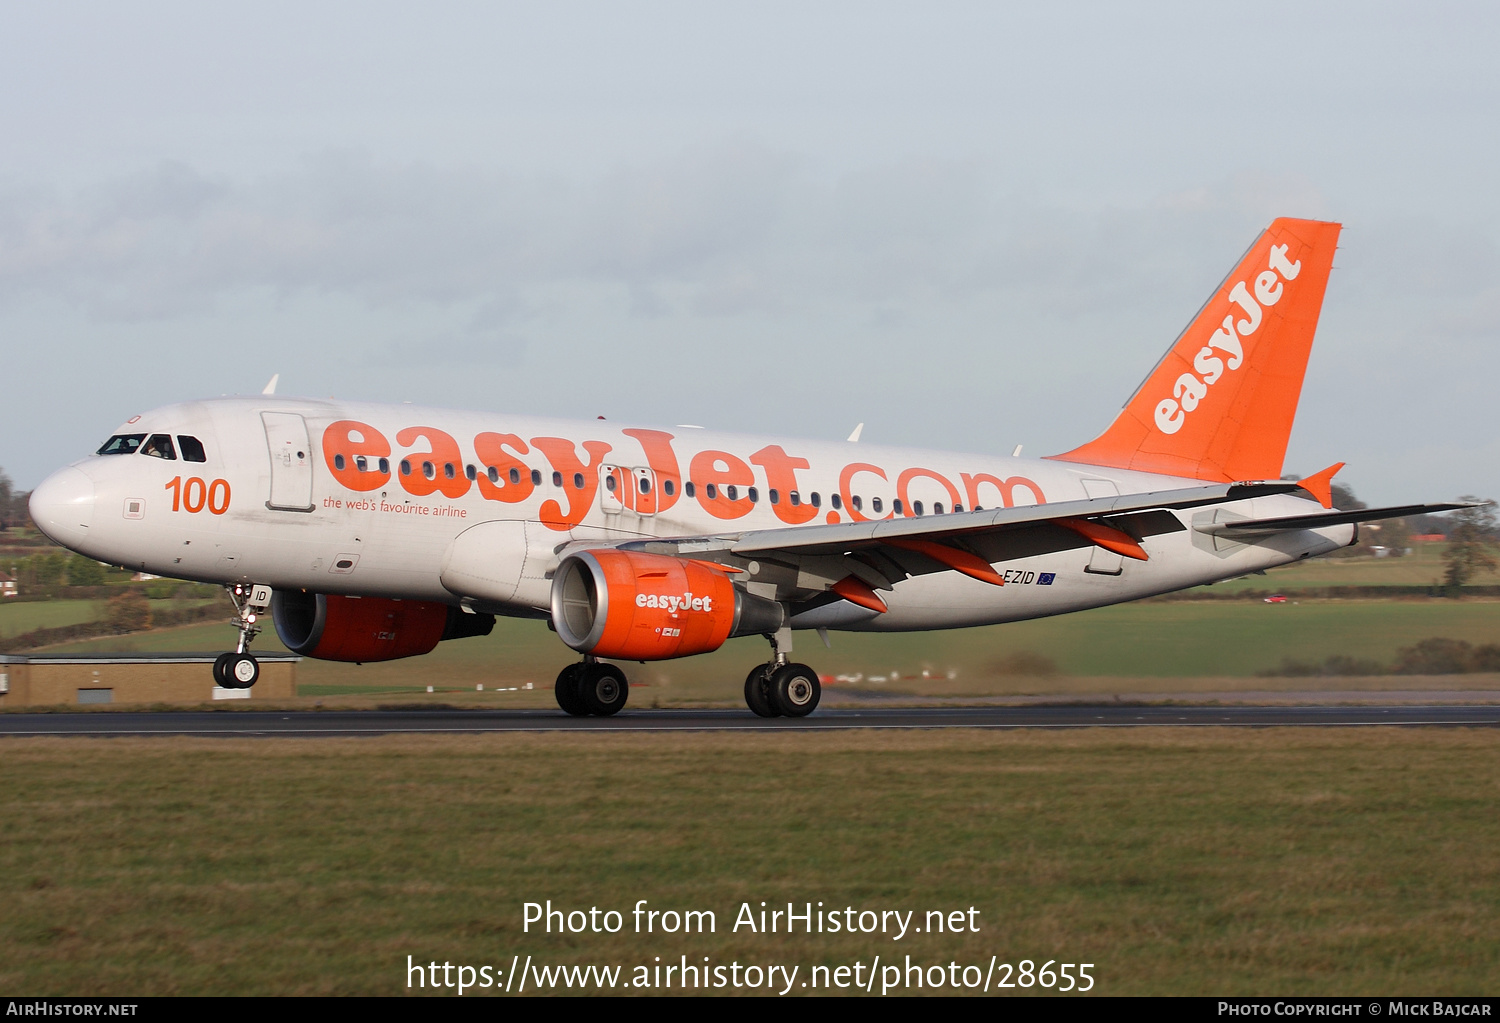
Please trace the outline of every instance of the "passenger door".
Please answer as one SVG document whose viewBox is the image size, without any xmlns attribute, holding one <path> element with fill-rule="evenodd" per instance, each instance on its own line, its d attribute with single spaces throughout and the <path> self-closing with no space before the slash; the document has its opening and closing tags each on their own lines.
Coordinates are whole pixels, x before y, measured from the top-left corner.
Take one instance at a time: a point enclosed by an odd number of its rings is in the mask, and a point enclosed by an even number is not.
<svg viewBox="0 0 1500 1023">
<path fill-rule="evenodd" d="M 266 507 L 276 510 L 310 512 L 313 508 L 313 472 L 311 450 L 306 423 L 300 415 L 288 413 L 262 412 L 262 417 L 270 458 L 270 494 Z"/>
</svg>

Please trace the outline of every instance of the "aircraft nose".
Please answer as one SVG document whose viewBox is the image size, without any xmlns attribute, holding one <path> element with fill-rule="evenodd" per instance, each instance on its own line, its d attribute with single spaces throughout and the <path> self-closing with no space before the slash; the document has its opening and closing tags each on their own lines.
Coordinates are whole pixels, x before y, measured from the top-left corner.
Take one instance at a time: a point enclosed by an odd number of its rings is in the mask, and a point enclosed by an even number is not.
<svg viewBox="0 0 1500 1023">
<path fill-rule="evenodd" d="M 74 467 L 68 467 L 48 476 L 32 493 L 29 500 L 29 509 L 33 521 L 49 538 L 66 547 L 77 548 L 86 541 L 93 520 L 95 500 L 95 485 L 88 475 Z"/>
</svg>

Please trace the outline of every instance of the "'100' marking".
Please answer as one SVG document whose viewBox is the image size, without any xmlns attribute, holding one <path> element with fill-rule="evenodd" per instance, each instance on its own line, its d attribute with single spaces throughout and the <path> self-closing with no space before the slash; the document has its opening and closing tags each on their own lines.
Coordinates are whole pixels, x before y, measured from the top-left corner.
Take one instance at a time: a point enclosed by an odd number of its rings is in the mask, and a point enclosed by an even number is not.
<svg viewBox="0 0 1500 1023">
<path fill-rule="evenodd" d="M 230 486 L 226 480 L 220 478 L 206 484 L 202 478 L 190 477 L 185 484 L 179 475 L 166 484 L 164 488 L 173 492 L 172 511 L 184 510 L 190 513 L 198 513 L 206 507 L 213 515 L 222 515 L 228 510 L 231 495 Z"/>
</svg>

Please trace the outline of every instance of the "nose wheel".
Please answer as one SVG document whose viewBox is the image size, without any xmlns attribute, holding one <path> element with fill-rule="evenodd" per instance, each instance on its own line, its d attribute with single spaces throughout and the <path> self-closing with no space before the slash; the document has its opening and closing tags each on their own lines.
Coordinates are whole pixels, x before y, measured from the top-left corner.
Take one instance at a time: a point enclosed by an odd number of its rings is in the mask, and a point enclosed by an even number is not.
<svg viewBox="0 0 1500 1023">
<path fill-rule="evenodd" d="M 248 651 L 249 645 L 262 629 L 261 622 L 271 602 L 272 591 L 269 586 L 257 584 L 234 584 L 226 587 L 237 612 L 232 621 L 239 633 L 236 650 L 217 656 L 213 668 L 213 677 L 217 686 L 227 689 L 250 689 L 258 679 L 260 672 L 258 661 Z"/>
</svg>

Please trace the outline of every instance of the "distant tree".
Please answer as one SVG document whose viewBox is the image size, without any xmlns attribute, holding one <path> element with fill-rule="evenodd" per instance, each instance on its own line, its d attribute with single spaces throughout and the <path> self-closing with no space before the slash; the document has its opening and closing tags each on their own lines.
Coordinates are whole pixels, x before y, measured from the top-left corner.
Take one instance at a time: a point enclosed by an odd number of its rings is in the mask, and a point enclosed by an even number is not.
<svg viewBox="0 0 1500 1023">
<path fill-rule="evenodd" d="M 1365 509 L 1369 506 L 1354 495 L 1353 488 L 1334 482 L 1331 486 L 1331 494 L 1333 506 L 1338 509 L 1346 511 Z"/>
<path fill-rule="evenodd" d="M 1378 534 L 1373 537 L 1373 541 L 1389 549 L 1390 556 L 1400 557 L 1405 554 L 1411 543 L 1411 531 L 1406 519 L 1391 519 L 1378 523 L 1379 529 Z"/>
<path fill-rule="evenodd" d="M 60 553 L 34 555 L 27 560 L 31 576 L 30 582 L 43 587 L 55 585 L 61 582 L 67 565 L 67 555 Z"/>
<path fill-rule="evenodd" d="M 1465 508 L 1453 513 L 1442 558 L 1445 564 L 1445 584 L 1454 590 L 1464 585 L 1478 573 L 1495 570 L 1500 564 L 1493 553 L 1497 528 L 1495 512 L 1496 502 L 1492 500 L 1480 501 L 1477 497 L 1466 495 L 1459 500 L 1476 503 L 1475 507 Z"/>
<path fill-rule="evenodd" d="M 69 560 L 66 571 L 68 584 L 74 586 L 92 586 L 103 585 L 106 581 L 106 567 L 93 559 L 75 556 Z"/>
<path fill-rule="evenodd" d="M 15 501 L 13 482 L 3 469 L 0 469 L 0 532 L 7 530 L 14 522 L 13 518 Z"/>
<path fill-rule="evenodd" d="M 1474 670 L 1475 658 L 1471 645 L 1465 641 L 1436 637 L 1420 640 L 1415 646 L 1398 649 L 1394 670 L 1396 674 L 1458 674 Z"/>
<path fill-rule="evenodd" d="M 149 601 L 144 594 L 132 589 L 128 590 L 109 600 L 106 608 L 105 621 L 114 632 L 121 633 L 143 631 L 150 627 L 152 614 Z"/>
</svg>

